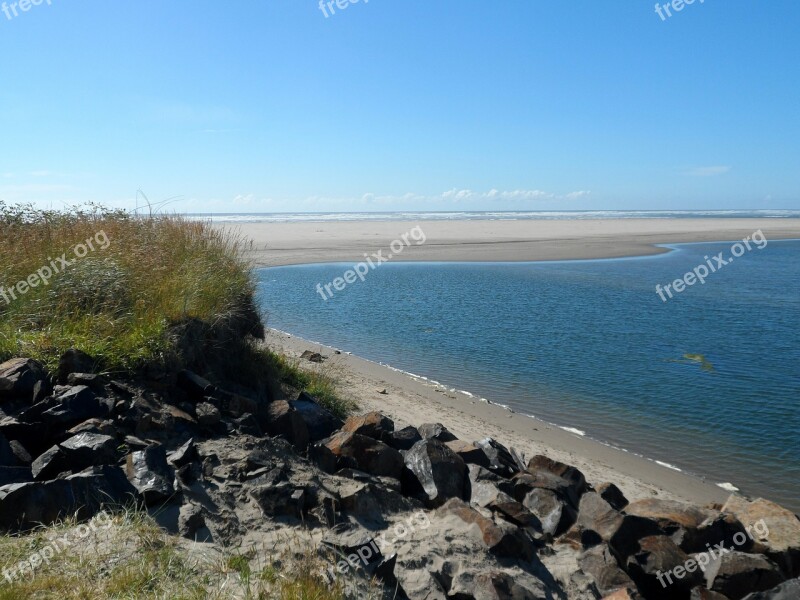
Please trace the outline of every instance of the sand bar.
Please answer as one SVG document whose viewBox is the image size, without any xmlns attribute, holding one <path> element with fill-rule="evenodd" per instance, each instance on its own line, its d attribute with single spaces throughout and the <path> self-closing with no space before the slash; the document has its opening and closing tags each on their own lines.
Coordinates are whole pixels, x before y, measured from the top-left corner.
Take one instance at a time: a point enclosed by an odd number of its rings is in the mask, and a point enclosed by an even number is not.
<svg viewBox="0 0 800 600">
<path fill-rule="evenodd" d="M 362 261 L 365 254 L 389 248 L 390 243 L 417 226 L 421 227 L 427 241 L 420 246 L 413 243 L 391 260 L 398 261 L 474 261 L 478 262 L 539 261 L 627 257 L 662 253 L 666 251 L 654 244 L 738 240 L 760 229 L 770 239 L 800 238 L 800 219 L 748 218 L 683 218 L 673 219 L 524 220 L 512 221 L 367 221 L 223 224 L 217 226 L 235 231 L 253 242 L 246 255 L 258 267 L 314 263 Z"/>
</svg>

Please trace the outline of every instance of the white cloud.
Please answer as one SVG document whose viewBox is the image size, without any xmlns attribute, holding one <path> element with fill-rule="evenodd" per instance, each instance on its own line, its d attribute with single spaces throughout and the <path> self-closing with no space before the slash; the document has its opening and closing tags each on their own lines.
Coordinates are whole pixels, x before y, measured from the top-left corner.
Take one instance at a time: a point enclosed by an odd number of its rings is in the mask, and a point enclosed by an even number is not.
<svg viewBox="0 0 800 600">
<path fill-rule="evenodd" d="M 727 173 L 731 170 L 732 166 L 706 166 L 702 167 L 695 167 L 688 170 L 687 174 L 691 176 L 702 177 L 718 176 Z"/>
</svg>

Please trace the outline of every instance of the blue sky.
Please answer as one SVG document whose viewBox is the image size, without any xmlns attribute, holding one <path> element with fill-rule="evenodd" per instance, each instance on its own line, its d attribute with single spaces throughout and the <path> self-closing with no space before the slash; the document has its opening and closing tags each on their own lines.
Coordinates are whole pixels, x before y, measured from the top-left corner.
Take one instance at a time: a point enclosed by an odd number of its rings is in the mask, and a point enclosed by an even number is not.
<svg viewBox="0 0 800 600">
<path fill-rule="evenodd" d="M 140 188 L 154 202 L 176 197 L 171 209 L 192 212 L 388 210 L 523 210 L 800 208 L 800 3 L 793 0 L 699 0 L 662 21 L 650 0 L 457 2 L 453 0 L 364 0 L 324 16 L 316 0 L 205 1 L 49 0 L 15 16 L 8 0 L 9 16 L 0 13 L 0 200 L 53 206 L 88 201 L 131 207 Z"/>
</svg>

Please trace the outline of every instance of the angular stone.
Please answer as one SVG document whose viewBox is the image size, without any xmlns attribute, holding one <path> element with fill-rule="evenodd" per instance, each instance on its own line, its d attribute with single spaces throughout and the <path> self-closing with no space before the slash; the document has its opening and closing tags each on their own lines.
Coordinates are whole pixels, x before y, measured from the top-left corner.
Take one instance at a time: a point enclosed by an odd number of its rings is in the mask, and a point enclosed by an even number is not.
<svg viewBox="0 0 800 600">
<path fill-rule="evenodd" d="M 196 413 L 197 423 L 202 427 L 214 427 L 220 423 L 222 417 L 219 409 L 212 404 L 207 402 L 201 402 L 196 405 Z"/>
<path fill-rule="evenodd" d="M 487 469 L 505 477 L 510 477 L 519 472 L 520 469 L 509 449 L 490 437 L 484 439 L 476 442 L 476 446 L 482 449 L 488 458 L 490 463 Z"/>
<path fill-rule="evenodd" d="M 466 464 L 474 464 L 488 469 L 491 467 L 491 463 L 484 450 L 473 443 L 460 440 L 454 440 L 445 443 L 452 451 L 459 455 Z"/>
<path fill-rule="evenodd" d="M 310 441 L 315 442 L 329 437 L 343 425 L 342 421 L 325 408 L 319 405 L 313 397 L 303 391 L 296 400 L 290 402 L 291 406 L 298 412 L 303 419 L 308 429 Z"/>
<path fill-rule="evenodd" d="M 777 563 L 789 577 L 800 577 L 800 522 L 794 513 L 770 501 L 760 498 L 753 501 L 749 501 L 739 496 L 731 495 L 722 510 L 734 514 L 755 539 L 754 551 L 761 551 Z"/>
<path fill-rule="evenodd" d="M 434 439 L 443 443 L 456 440 L 458 438 L 450 432 L 445 426 L 439 423 L 427 424 L 423 424 L 417 428 L 419 433 L 423 439 L 428 440 Z"/>
<path fill-rule="evenodd" d="M 576 517 L 576 511 L 554 492 L 544 488 L 536 488 L 527 494 L 521 503 L 540 520 L 543 533 L 553 537 L 560 535 L 572 526 Z"/>
<path fill-rule="evenodd" d="M 553 597 L 542 581 L 527 573 L 523 573 L 514 575 L 501 571 L 480 572 L 476 573 L 471 570 L 461 570 L 453 579 L 448 597 L 462 600 L 538 600 L 545 598 Z"/>
<path fill-rule="evenodd" d="M 671 598 L 687 595 L 692 588 L 703 583 L 702 571 L 697 566 L 686 568 L 687 564 L 691 566 L 690 557 L 677 546 L 670 537 L 663 535 L 643 537 L 638 542 L 638 549 L 629 556 L 625 564 L 626 570 L 646 598 Z M 668 580 L 668 574 L 672 574 L 672 582 Z"/>
<path fill-rule="evenodd" d="M 649 498 L 632 502 L 624 509 L 626 514 L 650 519 L 656 522 L 666 535 L 674 536 L 675 541 L 680 543 L 684 537 L 696 535 L 697 530 L 707 519 L 716 517 L 719 513 L 714 511 L 675 501 L 653 498 Z"/>
<path fill-rule="evenodd" d="M 0 467 L 10 467 L 17 466 L 18 461 L 8 440 L 0 432 Z"/>
<path fill-rule="evenodd" d="M 539 537 L 543 533 L 541 521 L 534 515 L 523 505 L 506 494 L 500 492 L 494 500 L 487 505 L 487 508 L 503 519 L 515 525 L 524 529 L 533 537 Z"/>
<path fill-rule="evenodd" d="M 415 427 L 409 426 L 408 427 L 395 431 L 388 435 L 384 441 L 393 448 L 404 451 L 409 450 L 419 441 L 423 439 L 418 430 Z"/>
<path fill-rule="evenodd" d="M 168 455 L 168 462 L 178 468 L 182 467 L 199 459 L 197 449 L 192 438 L 173 452 Z"/>
<path fill-rule="evenodd" d="M 334 435 L 323 443 L 337 459 L 337 464 L 341 464 L 344 458 L 354 459 L 358 469 L 373 475 L 400 478 L 403 471 L 404 461 L 402 455 L 396 450 L 374 438 L 343 431 Z"/>
<path fill-rule="evenodd" d="M 598 591 L 602 596 L 606 596 L 622 588 L 636 590 L 634 582 L 620 567 L 606 544 L 600 544 L 586 551 L 579 560 L 579 565 L 582 571 L 590 575 L 594 578 Z"/>
<path fill-rule="evenodd" d="M 268 407 L 268 433 L 272 436 L 283 436 L 293 445 L 296 450 L 302 452 L 308 446 L 310 439 L 308 428 L 304 420 L 298 411 L 294 409 L 288 401 L 273 401 Z"/>
<path fill-rule="evenodd" d="M 470 503 L 477 506 L 485 507 L 497 498 L 498 494 L 503 493 L 513 497 L 514 491 L 513 484 L 506 479 L 478 465 L 467 464 L 468 473 L 467 492 L 464 497 L 469 499 Z"/>
<path fill-rule="evenodd" d="M 749 593 L 767 591 L 782 583 L 785 579 L 777 565 L 767 558 L 761 555 L 731 551 L 712 561 L 705 571 L 706 586 L 713 591 L 721 593 L 733 600 L 739 600 Z"/>
<path fill-rule="evenodd" d="M 95 360 L 83 351 L 76 349 L 70 349 L 60 356 L 57 376 L 59 384 L 66 384 L 71 373 L 90 373 L 94 371 L 96 366 Z"/>
<path fill-rule="evenodd" d="M 378 412 L 371 412 L 366 414 L 358 416 L 352 416 L 347 419 L 342 428 L 342 431 L 359 434 L 386 442 L 387 437 L 394 432 L 394 421 Z"/>
<path fill-rule="evenodd" d="M 443 443 L 433 439 L 419 441 L 405 456 L 405 468 L 402 479 L 404 493 L 420 500 L 430 507 L 438 507 L 451 498 L 463 499 L 466 492 L 467 470 L 463 460 Z"/>
<path fill-rule="evenodd" d="M 126 475 L 132 484 L 143 498 L 148 506 L 164 501 L 170 498 L 174 494 L 173 476 L 166 459 L 166 453 L 162 445 L 152 445 L 143 450 L 134 452 L 128 455 L 126 461 Z"/>
<path fill-rule="evenodd" d="M 770 590 L 761 592 L 755 592 L 745 597 L 744 600 L 797 600 L 800 596 L 800 579 L 793 579 L 783 583 L 776 587 Z"/>
<path fill-rule="evenodd" d="M 50 425 L 65 428 L 69 428 L 89 419 L 107 416 L 108 409 L 105 405 L 101 404 L 94 393 L 87 386 L 77 386 L 68 389 L 55 397 L 56 405 L 42 413 L 42 420 Z"/>
<path fill-rule="evenodd" d="M 41 364 L 31 359 L 16 358 L 0 364 L 0 400 L 13 398 L 32 402 L 34 389 L 36 384 L 46 380 L 46 374 Z"/>
<path fill-rule="evenodd" d="M 55 481 L 14 484 L 0 488 L 0 528 L 16 530 L 51 524 L 58 520 L 73 516 L 82 520 L 91 518 L 106 506 L 117 508 L 128 504 L 136 499 L 136 492 L 118 466 L 93 467 L 79 474 Z"/>
<path fill-rule="evenodd" d="M 305 490 L 301 488 L 296 488 L 289 483 L 285 483 L 274 486 L 260 486 L 253 489 L 250 492 L 251 497 L 257 502 L 263 513 L 266 517 L 285 516 L 289 516 L 301 518 L 305 509 Z"/>
<path fill-rule="evenodd" d="M 516 527 L 508 523 L 497 524 L 457 498 L 452 498 L 437 510 L 437 515 L 444 517 L 452 515 L 469 525 L 475 525 L 480 538 L 490 552 L 500 558 L 521 558 L 529 561 L 535 554 L 535 548 L 531 540 Z"/>
<path fill-rule="evenodd" d="M 623 493 L 615 484 L 606 482 L 597 486 L 595 491 L 614 509 L 620 511 L 624 509 L 629 503 Z"/>
<path fill-rule="evenodd" d="M 624 520 L 624 516 L 615 509 L 596 492 L 587 492 L 581 497 L 577 519 L 575 525 L 581 533 L 584 543 L 591 542 L 592 538 L 586 532 L 590 532 L 604 542 L 609 542 Z"/>
<path fill-rule="evenodd" d="M 177 385 L 186 392 L 191 399 L 198 401 L 212 394 L 216 391 L 216 387 L 207 380 L 203 378 L 191 371 L 187 370 L 183 370 L 178 373 L 177 378 Z"/>
</svg>

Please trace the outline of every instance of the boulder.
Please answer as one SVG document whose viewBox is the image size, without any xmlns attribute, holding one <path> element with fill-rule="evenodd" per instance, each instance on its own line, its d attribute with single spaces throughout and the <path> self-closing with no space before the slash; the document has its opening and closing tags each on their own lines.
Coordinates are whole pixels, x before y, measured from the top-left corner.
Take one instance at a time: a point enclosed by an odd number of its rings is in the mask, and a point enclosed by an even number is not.
<svg viewBox="0 0 800 600">
<path fill-rule="evenodd" d="M 579 565 L 582 571 L 592 576 L 598 591 L 602 596 L 606 596 L 622 588 L 633 590 L 637 589 L 634 582 L 620 567 L 606 544 L 600 544 L 584 552 L 579 561 Z"/>
<path fill-rule="evenodd" d="M 289 483 L 283 483 L 276 485 L 269 485 L 256 487 L 250 491 L 250 496 L 257 502 L 265 517 L 288 516 L 301 518 L 305 509 L 306 493 L 303 488 L 297 488 Z"/>
<path fill-rule="evenodd" d="M 146 505 L 150 506 L 154 504 L 168 500 L 174 493 L 172 472 L 167 462 L 166 453 L 162 445 L 152 445 L 143 450 L 133 452 L 126 457 L 126 474 L 131 483 L 142 497 Z"/>
<path fill-rule="evenodd" d="M 482 507 L 486 506 L 496 499 L 501 492 L 513 497 L 514 491 L 513 484 L 506 479 L 478 465 L 468 464 L 467 467 L 468 471 L 467 492 L 464 497 L 469 500 L 471 504 Z"/>
<path fill-rule="evenodd" d="M 323 362 L 323 356 L 319 353 L 307 350 L 302 353 L 300 358 L 307 360 L 311 362 L 319 363 Z"/>
<path fill-rule="evenodd" d="M 434 439 L 441 442 L 455 441 L 458 438 L 450 432 L 445 426 L 439 423 L 428 424 L 424 424 L 418 427 L 418 432 L 423 439 L 428 440 Z"/>
<path fill-rule="evenodd" d="M 215 406 L 208 402 L 199 402 L 195 408 L 197 422 L 201 427 L 212 428 L 219 424 L 222 418 L 220 410 Z"/>
<path fill-rule="evenodd" d="M 310 441 L 315 442 L 329 437 L 336 431 L 341 428 L 343 424 L 341 420 L 319 404 L 313 397 L 303 391 L 296 400 L 290 402 L 291 406 L 298 412 L 303 419 L 308 429 Z"/>
<path fill-rule="evenodd" d="M 748 500 L 736 495 L 732 495 L 721 510 L 733 514 L 744 526 L 749 535 L 753 537 L 755 542 L 754 551 L 762 552 L 778 564 L 789 578 L 800 577 L 800 522 L 794 513 L 770 501 L 764 499 Z"/>
<path fill-rule="evenodd" d="M 118 458 L 116 440 L 109 436 L 96 433 L 80 433 L 59 444 L 66 454 L 69 465 L 73 472 L 81 471 L 88 467 L 116 463 Z"/>
<path fill-rule="evenodd" d="M 521 503 L 540 520 L 543 533 L 553 537 L 560 535 L 572 526 L 576 517 L 576 511 L 563 500 L 557 493 L 545 488 L 534 488 L 524 498 Z"/>
<path fill-rule="evenodd" d="M 358 434 L 384 441 L 390 434 L 394 432 L 394 421 L 378 412 L 371 412 L 364 415 L 356 416 L 352 416 L 343 424 L 342 431 Z"/>
<path fill-rule="evenodd" d="M 66 389 L 54 398 L 55 405 L 42 413 L 41 417 L 44 422 L 54 427 L 69 428 L 89 419 L 94 418 L 105 417 L 108 413 L 108 407 L 101 403 L 92 390 L 85 386 L 77 386 Z"/>
<path fill-rule="evenodd" d="M 96 362 L 91 356 L 80 350 L 74 349 L 70 349 L 60 357 L 59 362 L 57 376 L 58 382 L 63 385 L 67 383 L 70 374 L 75 373 L 92 373 L 96 367 Z"/>
<path fill-rule="evenodd" d="M 616 510 L 596 492 L 587 492 L 581 498 L 576 522 L 574 527 L 578 529 L 585 544 L 597 543 L 598 541 L 609 542 L 624 520 L 624 516 Z"/>
<path fill-rule="evenodd" d="M 309 431 L 305 421 L 297 410 L 287 401 L 273 401 L 268 407 L 268 433 L 272 436 L 282 436 L 288 440 L 298 452 L 303 452 L 308 445 L 310 440 Z"/>
<path fill-rule="evenodd" d="M 31 359 L 21 358 L 16 358 L 0 364 L 0 403 L 5 399 L 18 399 L 32 402 L 35 388 L 37 383 L 46 381 L 46 374 L 41 364 Z"/>
<path fill-rule="evenodd" d="M 488 469 L 491 465 L 490 460 L 482 448 L 478 447 L 475 443 L 458 440 L 446 442 L 447 447 L 461 457 L 466 464 L 471 464 L 480 466 Z"/>
<path fill-rule="evenodd" d="M 755 592 L 746 596 L 743 600 L 797 600 L 800 596 L 800 579 L 792 579 L 781 584 L 771 590 L 760 592 Z"/>
<path fill-rule="evenodd" d="M 355 433 L 342 431 L 323 441 L 324 446 L 337 458 L 337 465 L 346 464 L 346 459 L 354 460 L 358 469 L 373 475 L 400 478 L 403 471 L 404 461 L 402 455 L 396 450 L 376 439 Z"/>
<path fill-rule="evenodd" d="M 630 575 L 645 598 L 662 599 L 666 600 L 687 596 L 692 588 L 704 582 L 702 571 L 698 568 L 698 564 L 679 548 L 670 537 L 663 535 L 655 535 L 642 538 L 638 541 L 638 548 L 628 558 L 624 565 L 626 572 Z"/>
<path fill-rule="evenodd" d="M 199 459 L 198 452 L 193 439 L 189 439 L 187 442 L 173 452 L 168 455 L 168 462 L 177 468 L 183 467 L 184 466 Z"/>
<path fill-rule="evenodd" d="M 62 473 L 70 471 L 67 461 L 66 452 L 59 446 L 57 445 L 52 447 L 34 460 L 31 467 L 34 479 L 38 481 L 43 481 L 55 479 Z"/>
<path fill-rule="evenodd" d="M 34 481 L 30 467 L 0 467 L 0 487 L 16 483 L 24 483 Z"/>
<path fill-rule="evenodd" d="M 490 463 L 488 469 L 504 477 L 510 477 L 519 472 L 520 470 L 516 460 L 508 448 L 488 436 L 487 438 L 476 442 L 476 446 L 482 449 L 488 458 Z"/>
<path fill-rule="evenodd" d="M 656 522 L 665 534 L 673 537 L 674 541 L 679 544 L 685 540 L 696 538 L 700 526 L 707 520 L 718 516 L 719 512 L 675 501 L 653 498 L 649 498 L 629 503 L 625 509 L 626 514 L 650 519 Z"/>
<path fill-rule="evenodd" d="M 542 581 L 527 573 L 513 575 L 500 570 L 485 572 L 475 572 L 470 569 L 462 569 L 454 577 L 450 587 L 449 598 L 454 598 L 460 600 L 535 600 L 552 597 L 551 593 Z"/>
<path fill-rule="evenodd" d="M 42 525 L 48 525 L 65 518 L 75 516 L 82 520 L 88 519 L 95 515 L 106 506 L 117 508 L 136 500 L 136 490 L 130 485 L 121 469 L 115 466 L 92 467 L 81 473 L 62 479 L 52 481 L 14 484 L 0 488 L 0 528 L 9 530 L 28 529 Z"/>
<path fill-rule="evenodd" d="M 535 554 L 535 548 L 531 540 L 516 527 L 508 523 L 497 524 L 457 498 L 452 498 L 438 509 L 437 516 L 443 517 L 454 516 L 467 524 L 475 527 L 474 531 L 489 551 L 491 553 L 500 558 L 512 558 L 530 560 Z"/>
<path fill-rule="evenodd" d="M 18 465 L 18 461 L 9 442 L 1 432 L 0 435 L 0 467 L 12 467 Z"/>
<path fill-rule="evenodd" d="M 747 552 L 753 547 L 753 539 L 747 532 L 743 524 L 731 513 L 721 513 L 716 516 L 708 518 L 694 530 L 685 531 L 683 536 L 672 534 L 673 539 L 686 553 L 698 553 L 707 551 L 709 547 L 714 547 L 721 544 L 726 548 Z"/>
<path fill-rule="evenodd" d="M 67 378 L 67 383 L 72 386 L 84 385 L 99 393 L 103 391 L 105 386 L 109 382 L 102 375 L 90 373 L 70 373 Z"/>
<path fill-rule="evenodd" d="M 466 493 L 467 471 L 464 461 L 443 443 L 432 438 L 417 443 L 405 454 L 405 467 L 402 478 L 404 494 L 419 499 L 429 507 L 438 507 L 451 498 L 463 499 Z"/>
<path fill-rule="evenodd" d="M 396 449 L 404 451 L 409 450 L 419 441 L 423 439 L 418 430 L 415 427 L 409 426 L 400 430 L 390 433 L 384 440 L 387 444 Z"/>
<path fill-rule="evenodd" d="M 619 511 L 623 510 L 629 503 L 623 493 L 615 484 L 606 482 L 598 485 L 595 490 L 612 508 Z"/>
<path fill-rule="evenodd" d="M 539 538 L 543 532 L 542 524 L 538 518 L 529 511 L 525 506 L 518 502 L 508 495 L 500 492 L 486 507 L 499 517 L 513 524 L 526 530 L 531 537 L 535 538 Z"/>
<path fill-rule="evenodd" d="M 181 370 L 177 376 L 177 384 L 192 400 L 199 401 L 212 394 L 216 391 L 216 387 L 210 382 L 191 371 L 187 370 Z"/>
<path fill-rule="evenodd" d="M 744 553 L 736 551 L 730 551 L 712 560 L 710 565 L 705 570 L 706 586 L 713 591 L 723 594 L 732 600 L 740 600 L 750 593 L 770 590 L 783 582 L 785 578 L 776 564 L 762 555 Z"/>
</svg>

